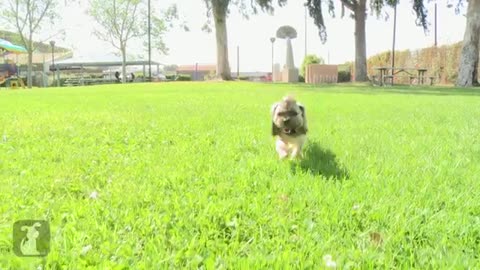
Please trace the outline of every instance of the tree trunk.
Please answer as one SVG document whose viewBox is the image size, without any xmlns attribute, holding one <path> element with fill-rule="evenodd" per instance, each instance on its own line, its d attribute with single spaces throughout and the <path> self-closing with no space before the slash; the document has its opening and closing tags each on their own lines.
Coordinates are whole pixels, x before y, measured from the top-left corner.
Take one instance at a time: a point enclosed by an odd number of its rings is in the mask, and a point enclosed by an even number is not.
<svg viewBox="0 0 480 270">
<path fill-rule="evenodd" d="M 363 82 L 368 81 L 367 70 L 366 42 L 366 0 L 358 0 L 355 9 L 355 81 L 359 82 Z"/>
<path fill-rule="evenodd" d="M 27 77 L 27 86 L 29 89 L 32 88 L 33 82 L 32 75 L 33 77 L 33 48 L 33 43 L 32 38 L 33 40 L 32 34 L 29 35 L 27 50 L 28 54 Z"/>
<path fill-rule="evenodd" d="M 126 46 L 124 45 L 121 46 L 122 62 L 122 83 L 125 83 L 126 81 Z"/>
<path fill-rule="evenodd" d="M 224 80 L 232 80 L 228 57 L 228 42 L 227 37 L 226 14 L 226 8 L 219 8 L 213 7 L 213 13 L 214 17 L 216 34 L 217 54 L 217 77 L 218 77 Z"/>
<path fill-rule="evenodd" d="M 471 0 L 468 2 L 467 19 L 466 29 L 465 31 L 460 63 L 456 85 L 460 87 L 469 87 L 474 85 L 478 85 L 478 72 L 479 52 L 480 30 L 480 0 Z"/>
<path fill-rule="evenodd" d="M 33 65 L 33 52 L 30 48 L 28 51 L 28 58 L 27 75 L 27 86 L 28 88 L 32 88 L 33 80 L 32 81 Z"/>
</svg>

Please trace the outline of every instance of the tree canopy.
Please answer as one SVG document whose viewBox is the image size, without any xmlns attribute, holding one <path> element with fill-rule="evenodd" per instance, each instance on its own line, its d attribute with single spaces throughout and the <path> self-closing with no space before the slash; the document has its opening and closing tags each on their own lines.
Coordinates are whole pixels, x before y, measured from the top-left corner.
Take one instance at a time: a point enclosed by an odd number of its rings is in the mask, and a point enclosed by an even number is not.
<svg viewBox="0 0 480 270">
<path fill-rule="evenodd" d="M 334 17 L 336 16 L 335 3 L 333 0 L 307 0 L 306 5 L 308 8 L 309 14 L 314 20 L 314 24 L 319 28 L 319 36 L 322 42 L 325 43 L 327 39 L 327 29 L 324 18 L 325 12 L 326 10 L 330 16 Z M 427 17 L 428 11 L 423 0 L 412 0 L 412 8 L 416 15 L 416 24 L 423 27 L 427 32 L 429 23 L 428 24 Z M 382 12 L 385 7 L 393 7 L 400 2 L 398 0 L 370 0 L 369 4 L 371 15 L 375 15 L 378 19 L 382 14 Z M 354 12 L 362 0 L 340 0 L 341 6 L 341 16 L 344 17 L 346 8 L 351 12 L 350 17 L 354 19 Z M 457 6 L 457 10 L 461 5 L 461 0 Z"/>
</svg>

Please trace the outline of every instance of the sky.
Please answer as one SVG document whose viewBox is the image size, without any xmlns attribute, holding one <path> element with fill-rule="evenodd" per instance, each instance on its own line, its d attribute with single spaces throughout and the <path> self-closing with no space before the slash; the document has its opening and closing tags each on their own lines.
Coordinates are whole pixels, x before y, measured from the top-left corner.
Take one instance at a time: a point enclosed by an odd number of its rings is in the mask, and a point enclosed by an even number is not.
<svg viewBox="0 0 480 270">
<path fill-rule="evenodd" d="M 341 19 L 339 9 L 335 18 L 325 14 L 328 37 L 327 43 L 322 44 L 318 35 L 318 29 L 313 23 L 313 19 L 308 16 L 305 30 L 305 11 L 302 0 L 289 0 L 287 5 L 281 8 L 277 6 L 273 15 L 261 13 L 251 16 L 248 20 L 241 17 L 235 7 L 231 7 L 231 13 L 227 20 L 229 59 L 232 72 L 237 72 L 237 62 L 239 62 L 240 72 L 271 71 L 272 44 L 269 38 L 274 36 L 278 28 L 283 25 L 290 25 L 296 29 L 298 37 L 292 40 L 295 66 L 300 66 L 305 54 L 305 40 L 308 54 L 314 54 L 321 57 L 329 64 L 341 64 L 347 61 L 353 61 L 355 56 L 354 29 L 354 20 L 346 16 Z M 177 6 L 181 18 L 187 22 L 190 31 L 186 32 L 179 28 L 170 29 L 164 40 L 169 50 L 168 55 L 153 54 L 153 60 L 165 64 L 190 65 L 197 63 L 202 64 L 216 64 L 216 45 L 214 32 L 208 33 L 202 31 L 201 27 L 207 20 L 205 4 L 203 0 L 162 0 L 154 3 L 156 10 L 165 9 L 174 2 Z M 101 57 L 116 51 L 112 46 L 96 38 L 92 33 L 96 26 L 86 12 L 86 4 L 72 4 L 61 8 L 62 19 L 53 28 L 66 28 L 66 34 L 63 40 L 58 40 L 57 45 L 72 48 L 76 57 Z M 417 49 L 434 45 L 434 1 L 428 2 L 430 29 L 430 33 L 425 33 L 422 27 L 415 25 L 415 16 L 411 7 L 411 1 L 402 0 L 397 10 L 396 50 Z M 438 45 L 451 44 L 462 40 L 466 23 L 466 7 L 462 8 L 457 16 L 453 8 L 447 8 L 445 1 L 438 5 L 437 13 Z M 384 12 L 389 14 L 389 20 L 378 19 L 374 16 L 369 16 L 366 23 L 367 37 L 367 57 L 392 49 L 393 25 L 393 8 L 385 8 Z M 286 55 L 286 41 L 277 39 L 274 44 L 274 62 L 284 66 Z M 136 43 L 130 43 L 130 53 L 142 54 Z M 239 61 L 237 61 L 237 47 L 239 48 Z"/>
</svg>

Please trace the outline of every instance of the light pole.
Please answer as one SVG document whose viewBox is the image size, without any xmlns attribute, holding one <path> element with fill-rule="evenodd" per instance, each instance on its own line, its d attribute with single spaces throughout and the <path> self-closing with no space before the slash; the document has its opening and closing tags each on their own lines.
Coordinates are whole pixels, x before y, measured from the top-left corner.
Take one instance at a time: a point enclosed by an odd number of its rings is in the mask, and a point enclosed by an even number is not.
<svg viewBox="0 0 480 270">
<path fill-rule="evenodd" d="M 52 60 L 53 76 L 52 85 L 54 84 L 55 78 L 55 70 L 54 55 L 54 50 L 55 42 L 56 41 L 52 40 L 51 39 L 50 44 L 52 48 Z"/>
<path fill-rule="evenodd" d="M 397 7 L 397 3 L 395 3 L 394 10 L 393 30 L 393 34 L 392 51 L 392 76 L 394 75 L 395 59 L 395 48 L 396 30 L 396 23 Z M 393 76 L 392 78 L 392 86 L 393 84 Z"/>
<path fill-rule="evenodd" d="M 148 0 L 148 28 L 147 26 L 148 32 L 148 56 L 149 73 L 149 78 L 150 82 L 152 80 L 151 67 L 151 2 L 152 1 Z"/>
<path fill-rule="evenodd" d="M 434 46 L 437 47 L 437 4 L 435 0 L 434 12 L 435 26 L 435 41 Z"/>
<path fill-rule="evenodd" d="M 240 66 L 239 61 L 239 57 L 240 53 L 239 46 L 237 46 L 237 80 L 239 80 L 239 70 Z"/>
<path fill-rule="evenodd" d="M 274 43 L 276 39 L 275 37 L 271 37 L 270 39 L 272 46 L 272 51 L 271 60 L 272 64 L 271 62 L 272 66 L 272 81 L 273 83 L 274 73 Z"/>
<path fill-rule="evenodd" d="M 308 3 L 304 3 L 305 11 L 305 27 L 304 25 L 305 31 L 305 47 L 304 58 L 306 58 L 307 54 L 307 15 Z"/>
</svg>

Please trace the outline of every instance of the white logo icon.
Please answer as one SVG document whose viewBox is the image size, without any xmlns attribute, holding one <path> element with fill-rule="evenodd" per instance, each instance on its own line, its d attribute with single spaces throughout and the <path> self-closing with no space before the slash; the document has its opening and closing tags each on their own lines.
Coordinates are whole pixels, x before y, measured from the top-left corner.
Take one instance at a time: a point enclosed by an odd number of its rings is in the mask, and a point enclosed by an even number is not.
<svg viewBox="0 0 480 270">
<path fill-rule="evenodd" d="M 37 239 L 39 238 L 40 234 L 37 228 L 42 226 L 41 225 L 40 223 L 36 222 L 31 226 L 23 226 L 21 227 L 21 231 L 25 231 L 27 232 L 25 236 L 21 241 L 20 245 L 20 249 L 24 256 L 31 256 L 40 255 L 40 253 L 37 249 Z"/>
</svg>

